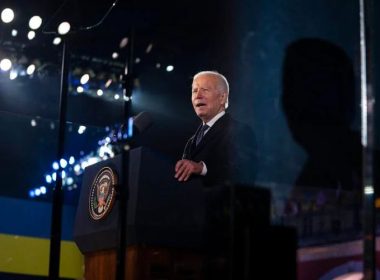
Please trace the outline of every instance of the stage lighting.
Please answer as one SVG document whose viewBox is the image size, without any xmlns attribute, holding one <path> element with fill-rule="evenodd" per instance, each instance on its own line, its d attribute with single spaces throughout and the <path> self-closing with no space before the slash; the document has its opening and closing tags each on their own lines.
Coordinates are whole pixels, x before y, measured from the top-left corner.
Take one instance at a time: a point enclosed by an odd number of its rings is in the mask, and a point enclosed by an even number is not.
<svg viewBox="0 0 380 280">
<path fill-rule="evenodd" d="M 62 22 L 58 27 L 58 32 L 60 35 L 64 35 L 68 33 L 69 32 L 71 27 L 69 23 L 67 22 Z"/>
<path fill-rule="evenodd" d="M 54 170 L 58 170 L 59 169 L 59 165 L 58 162 L 53 162 L 52 167 Z"/>
<path fill-rule="evenodd" d="M 36 196 L 40 196 L 41 192 L 41 190 L 39 189 L 35 189 L 34 192 Z"/>
<path fill-rule="evenodd" d="M 81 166 L 78 164 L 77 163 L 74 167 L 74 171 L 75 173 L 79 173 L 81 169 Z"/>
<path fill-rule="evenodd" d="M 170 65 L 169 64 L 166 68 L 166 71 L 169 72 L 173 71 L 174 70 L 174 66 Z"/>
<path fill-rule="evenodd" d="M 46 183 L 50 184 L 51 182 L 52 184 L 52 179 L 51 175 L 46 175 L 45 178 Z"/>
<path fill-rule="evenodd" d="M 135 62 L 137 64 L 141 62 L 141 59 L 138 57 L 136 57 Z"/>
<path fill-rule="evenodd" d="M 55 45 L 59 45 L 61 42 L 62 41 L 60 37 L 55 37 L 53 40 L 53 44 Z"/>
<path fill-rule="evenodd" d="M 18 33 L 19 32 L 15 29 L 12 29 L 11 34 L 13 37 L 16 37 Z"/>
<path fill-rule="evenodd" d="M 156 63 L 156 67 L 158 70 L 161 66 L 161 64 L 160 63 Z"/>
<path fill-rule="evenodd" d="M 37 67 L 33 64 L 32 64 L 28 66 L 26 71 L 28 75 L 32 75 L 34 72 L 36 68 Z"/>
<path fill-rule="evenodd" d="M 128 42 L 128 38 L 126 37 L 122 39 L 119 46 L 121 47 L 119 48 L 123 48 L 127 46 Z"/>
<path fill-rule="evenodd" d="M 112 81 L 112 79 L 108 79 L 106 83 L 105 84 L 105 88 L 107 88 L 111 85 Z"/>
<path fill-rule="evenodd" d="M 97 91 L 97 95 L 100 96 L 104 95 L 103 94 L 103 90 L 102 89 L 98 89 Z"/>
<path fill-rule="evenodd" d="M 124 99 L 127 103 L 128 102 L 130 101 L 130 97 L 126 96 L 125 95 Z"/>
<path fill-rule="evenodd" d="M 87 83 L 88 82 L 90 78 L 89 74 L 84 74 L 80 79 L 80 83 L 83 85 Z"/>
<path fill-rule="evenodd" d="M 79 126 L 78 130 L 78 134 L 83 134 L 85 132 L 86 128 L 87 127 L 82 125 L 80 126 Z"/>
<path fill-rule="evenodd" d="M 57 175 L 55 171 L 52 175 L 53 182 L 54 181 L 56 181 L 57 177 Z"/>
<path fill-rule="evenodd" d="M 0 63 L 0 69 L 3 71 L 7 71 L 11 69 L 12 65 L 12 63 L 10 59 L 6 58 L 5 58 L 1 60 Z"/>
<path fill-rule="evenodd" d="M 75 163 L 75 159 L 72 155 L 69 159 L 69 164 L 72 165 Z"/>
<path fill-rule="evenodd" d="M 29 31 L 27 35 L 28 39 L 31 40 L 35 38 L 36 33 L 33 31 Z"/>
<path fill-rule="evenodd" d="M 18 76 L 18 72 L 14 69 L 13 68 L 10 72 L 10 77 L 9 75 L 10 80 L 13 80 L 17 78 Z"/>
<path fill-rule="evenodd" d="M 62 158 L 61 160 L 60 158 L 60 165 L 62 168 L 66 168 L 67 164 L 67 161 L 66 160 Z"/>
<path fill-rule="evenodd" d="M 13 10 L 9 8 L 5 8 L 2 12 L 1 14 L 1 18 L 4 23 L 8 23 L 12 22 L 14 18 L 14 14 Z"/>
<path fill-rule="evenodd" d="M 47 190 L 45 186 L 41 186 L 39 189 L 41 193 L 42 194 L 46 194 Z"/>
<path fill-rule="evenodd" d="M 71 177 L 68 177 L 66 180 L 66 184 L 68 185 L 72 185 L 74 181 L 75 180 Z"/>
<path fill-rule="evenodd" d="M 148 45 L 146 49 L 146 52 L 147 54 L 151 52 L 153 45 L 152 43 Z"/>
<path fill-rule="evenodd" d="M 117 52 L 113 52 L 112 54 L 112 58 L 115 59 L 116 59 L 120 56 L 119 55 Z"/>
<path fill-rule="evenodd" d="M 115 100 L 117 100 L 121 97 L 120 96 L 119 94 L 115 94 L 114 97 Z"/>
<path fill-rule="evenodd" d="M 78 94 L 79 93 L 83 93 L 84 92 L 84 88 L 82 86 L 78 86 L 77 89 Z"/>
<path fill-rule="evenodd" d="M 34 196 L 35 198 L 35 195 L 34 190 L 30 190 L 29 192 L 29 196 L 33 198 Z"/>
<path fill-rule="evenodd" d="M 33 127 L 37 126 L 37 124 L 36 120 L 32 119 L 31 122 L 31 126 Z"/>
<path fill-rule="evenodd" d="M 39 16 L 34 16 L 30 18 L 29 23 L 29 27 L 34 30 L 36 30 L 41 26 L 42 22 L 42 18 Z"/>
<path fill-rule="evenodd" d="M 63 180 L 66 176 L 66 172 L 63 170 L 61 173 L 61 177 Z"/>
</svg>

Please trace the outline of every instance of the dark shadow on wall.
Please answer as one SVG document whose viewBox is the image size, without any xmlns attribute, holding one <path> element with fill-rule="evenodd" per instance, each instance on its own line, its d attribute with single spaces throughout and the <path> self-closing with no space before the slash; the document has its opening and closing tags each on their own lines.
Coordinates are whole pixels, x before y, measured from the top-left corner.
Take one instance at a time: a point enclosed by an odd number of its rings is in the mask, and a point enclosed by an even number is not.
<svg viewBox="0 0 380 280">
<path fill-rule="evenodd" d="M 350 59 L 341 48 L 327 41 L 319 39 L 306 38 L 294 42 L 287 47 L 283 68 L 283 87 L 282 104 L 292 136 L 297 143 L 302 146 L 307 154 L 307 159 L 295 183 L 295 189 L 306 187 L 312 187 L 323 189 L 359 190 L 361 185 L 361 153 L 360 134 L 350 129 L 355 115 L 355 84 L 353 67 Z"/>
</svg>

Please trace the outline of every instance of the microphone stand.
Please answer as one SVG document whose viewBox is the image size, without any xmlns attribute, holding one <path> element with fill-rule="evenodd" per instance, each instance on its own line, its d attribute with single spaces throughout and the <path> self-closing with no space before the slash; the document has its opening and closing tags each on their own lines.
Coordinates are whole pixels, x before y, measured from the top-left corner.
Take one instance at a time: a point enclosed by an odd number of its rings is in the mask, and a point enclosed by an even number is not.
<svg viewBox="0 0 380 280">
<path fill-rule="evenodd" d="M 48 280 L 55 280 L 59 279 L 60 258 L 61 246 L 62 213 L 63 205 L 63 192 L 62 185 L 63 187 L 62 174 L 63 168 L 60 166 L 57 172 L 55 188 L 53 188 L 52 201 L 51 227 L 49 257 L 49 269 Z M 67 104 L 69 68 L 69 57 L 68 36 L 70 33 L 63 36 L 61 69 L 60 86 L 59 112 L 58 131 L 57 158 L 58 161 L 63 158 L 65 142 L 65 130 L 66 122 Z M 100 20 L 94 25 L 86 27 L 81 27 L 76 31 L 84 31 L 91 30 L 101 25 L 116 5 L 119 0 L 115 0 Z M 67 2 L 66 0 L 54 13 L 50 20 L 45 24 L 45 28 L 51 21 L 51 20 L 57 16 Z M 42 34 L 53 34 L 57 35 L 57 31 L 47 31 L 43 28 Z"/>
</svg>

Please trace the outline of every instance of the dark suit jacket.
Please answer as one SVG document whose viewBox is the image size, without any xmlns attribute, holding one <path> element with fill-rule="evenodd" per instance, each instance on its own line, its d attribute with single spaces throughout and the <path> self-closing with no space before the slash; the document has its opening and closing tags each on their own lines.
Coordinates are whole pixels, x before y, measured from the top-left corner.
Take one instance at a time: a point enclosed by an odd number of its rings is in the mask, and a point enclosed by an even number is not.
<svg viewBox="0 0 380 280">
<path fill-rule="evenodd" d="M 235 120 L 227 113 L 217 121 L 209 130 L 198 145 L 196 147 L 195 140 L 201 126 L 200 126 L 195 134 L 188 141 L 184 150 L 183 159 L 189 159 L 197 162 L 201 161 L 205 162 L 207 169 L 207 175 L 203 177 L 205 185 L 209 186 L 214 185 L 220 185 L 228 182 L 233 183 L 238 183 L 253 184 L 254 179 L 256 146 L 253 131 L 247 126 Z"/>
</svg>

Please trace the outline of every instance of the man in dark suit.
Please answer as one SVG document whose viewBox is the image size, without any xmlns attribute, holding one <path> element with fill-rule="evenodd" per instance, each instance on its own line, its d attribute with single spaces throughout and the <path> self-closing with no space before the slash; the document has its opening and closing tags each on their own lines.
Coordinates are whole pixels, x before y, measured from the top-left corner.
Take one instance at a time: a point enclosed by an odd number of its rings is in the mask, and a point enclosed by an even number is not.
<svg viewBox="0 0 380 280">
<path fill-rule="evenodd" d="M 205 185 L 220 185 L 228 182 L 233 183 L 253 183 L 253 176 L 255 152 L 255 144 L 252 130 L 247 126 L 235 120 L 225 111 L 228 106 L 229 87 L 228 82 L 224 76 L 217 72 L 211 71 L 204 71 L 194 75 L 192 86 L 192 104 L 197 115 L 202 121 L 201 125 L 193 136 L 189 140 L 186 145 L 182 159 L 177 162 L 175 166 L 175 177 L 180 181 L 186 181 L 193 176 L 203 176 Z"/>
</svg>

